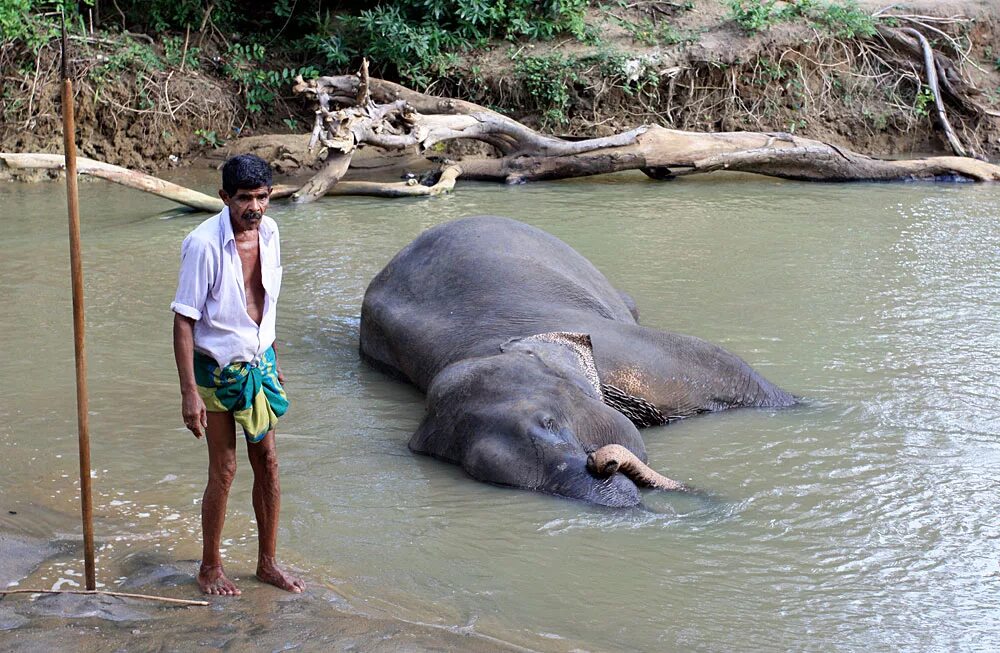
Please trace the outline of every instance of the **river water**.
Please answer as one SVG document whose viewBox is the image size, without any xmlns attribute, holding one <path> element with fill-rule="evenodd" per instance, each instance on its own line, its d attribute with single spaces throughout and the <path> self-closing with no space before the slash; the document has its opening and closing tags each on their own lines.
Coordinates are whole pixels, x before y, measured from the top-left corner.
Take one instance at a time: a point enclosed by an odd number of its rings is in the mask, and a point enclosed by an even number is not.
<svg viewBox="0 0 1000 653">
<path fill-rule="evenodd" d="M 735 175 L 664 183 L 628 174 L 596 179 L 509 187 L 461 182 L 449 197 L 413 200 L 331 198 L 305 207 L 276 203 L 269 212 L 280 224 L 285 267 L 277 339 L 293 405 L 278 433 L 284 499 L 279 553 L 314 586 L 331 588 L 348 604 L 413 622 L 458 627 L 527 648 L 546 651 L 765 650 L 997 650 L 1000 646 L 1000 411 L 1000 187 L 968 185 L 814 185 Z M 707 500 L 648 492 L 642 509 L 618 511 L 473 482 L 457 467 L 410 453 L 405 446 L 423 411 L 421 394 L 366 367 L 358 358 L 359 307 L 366 284 L 398 249 L 431 225 L 481 212 L 512 216 L 560 236 L 636 298 L 645 325 L 696 335 L 734 350 L 775 383 L 805 398 L 799 408 L 710 414 L 643 432 L 651 462 L 657 470 L 707 491 Z M 171 344 L 171 312 L 181 238 L 206 216 L 177 213 L 168 202 L 100 181 L 81 185 L 99 579 L 113 587 L 131 557 L 151 553 L 182 562 L 199 558 L 199 501 L 205 478 L 205 446 L 182 428 Z M 11 185 L 3 189 L 0 336 L 0 430 L 3 527 L 46 537 L 79 538 L 72 332 L 63 186 Z M 242 463 L 232 497 L 224 540 L 228 568 L 250 589 L 255 553 L 248 464 Z M 32 580 L 65 588 L 81 582 L 81 562 L 65 557 L 46 562 Z M 215 175 L 188 173 L 187 183 L 213 193 Z"/>
</svg>

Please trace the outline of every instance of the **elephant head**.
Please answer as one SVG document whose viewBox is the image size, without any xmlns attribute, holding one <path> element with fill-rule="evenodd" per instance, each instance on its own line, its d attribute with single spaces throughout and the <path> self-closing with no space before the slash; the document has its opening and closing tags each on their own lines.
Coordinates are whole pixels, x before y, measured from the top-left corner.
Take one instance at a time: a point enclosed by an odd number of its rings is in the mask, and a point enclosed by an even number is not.
<svg viewBox="0 0 1000 653">
<path fill-rule="evenodd" d="M 433 380 L 427 392 L 427 415 L 409 443 L 410 449 L 461 465 L 474 478 L 486 482 L 538 491 L 614 507 L 638 505 L 640 499 L 636 484 L 620 472 L 601 477 L 588 469 L 588 455 L 606 445 L 619 444 L 643 461 L 646 456 L 644 444 L 634 424 L 626 417 L 603 402 L 588 336 L 577 334 L 544 334 L 507 342 L 496 355 L 461 360 L 443 369 Z"/>
</svg>

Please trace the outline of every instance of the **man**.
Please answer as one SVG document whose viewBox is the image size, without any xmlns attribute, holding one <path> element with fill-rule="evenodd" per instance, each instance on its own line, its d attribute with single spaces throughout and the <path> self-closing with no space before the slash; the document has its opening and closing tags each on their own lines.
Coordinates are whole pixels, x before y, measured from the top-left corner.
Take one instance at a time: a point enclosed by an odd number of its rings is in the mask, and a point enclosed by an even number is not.
<svg viewBox="0 0 1000 653">
<path fill-rule="evenodd" d="M 275 558 L 280 502 L 280 491 L 274 427 L 287 408 L 284 381 L 273 346 L 275 338 L 275 311 L 282 276 L 277 224 L 264 214 L 271 194 L 272 177 L 269 165 L 257 156 L 243 155 L 229 159 L 223 167 L 220 196 L 226 206 L 222 212 L 199 225 L 183 242 L 178 288 L 171 308 L 174 312 L 173 345 L 181 387 L 183 423 L 197 438 L 206 437 L 209 457 L 208 480 L 202 503 L 203 554 L 197 580 L 204 594 L 239 595 L 241 591 L 225 576 L 219 552 L 228 496 L 236 468 L 235 424 L 241 425 L 248 444 L 248 456 L 254 475 L 252 499 L 258 527 L 258 562 L 256 576 L 262 581 L 292 592 L 302 592 L 305 583 L 280 569 Z"/>
</svg>

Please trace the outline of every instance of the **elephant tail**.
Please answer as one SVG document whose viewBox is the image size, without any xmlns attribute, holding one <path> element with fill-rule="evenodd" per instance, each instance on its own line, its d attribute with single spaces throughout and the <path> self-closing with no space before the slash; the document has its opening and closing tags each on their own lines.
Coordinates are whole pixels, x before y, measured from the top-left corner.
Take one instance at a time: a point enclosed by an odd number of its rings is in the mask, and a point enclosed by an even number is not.
<svg viewBox="0 0 1000 653">
<path fill-rule="evenodd" d="M 634 454 L 625 447 L 617 444 L 611 444 L 600 448 L 588 456 L 587 467 L 593 474 L 599 477 L 608 477 L 620 471 L 637 485 L 665 490 L 678 491 L 692 491 L 688 486 L 659 474 L 644 463 Z"/>
</svg>

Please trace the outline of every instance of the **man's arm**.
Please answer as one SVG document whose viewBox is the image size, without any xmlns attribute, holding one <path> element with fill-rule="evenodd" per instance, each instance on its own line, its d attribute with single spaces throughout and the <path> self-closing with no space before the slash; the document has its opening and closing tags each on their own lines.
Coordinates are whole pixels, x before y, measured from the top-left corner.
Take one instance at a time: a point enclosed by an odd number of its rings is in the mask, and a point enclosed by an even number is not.
<svg viewBox="0 0 1000 653">
<path fill-rule="evenodd" d="M 198 439 L 203 436 L 207 427 L 207 412 L 204 402 L 198 393 L 195 379 L 193 358 L 194 354 L 193 333 L 195 321 L 191 318 L 175 313 L 173 329 L 173 342 L 175 358 L 180 383 L 182 399 L 182 413 L 185 425 Z"/>
</svg>

